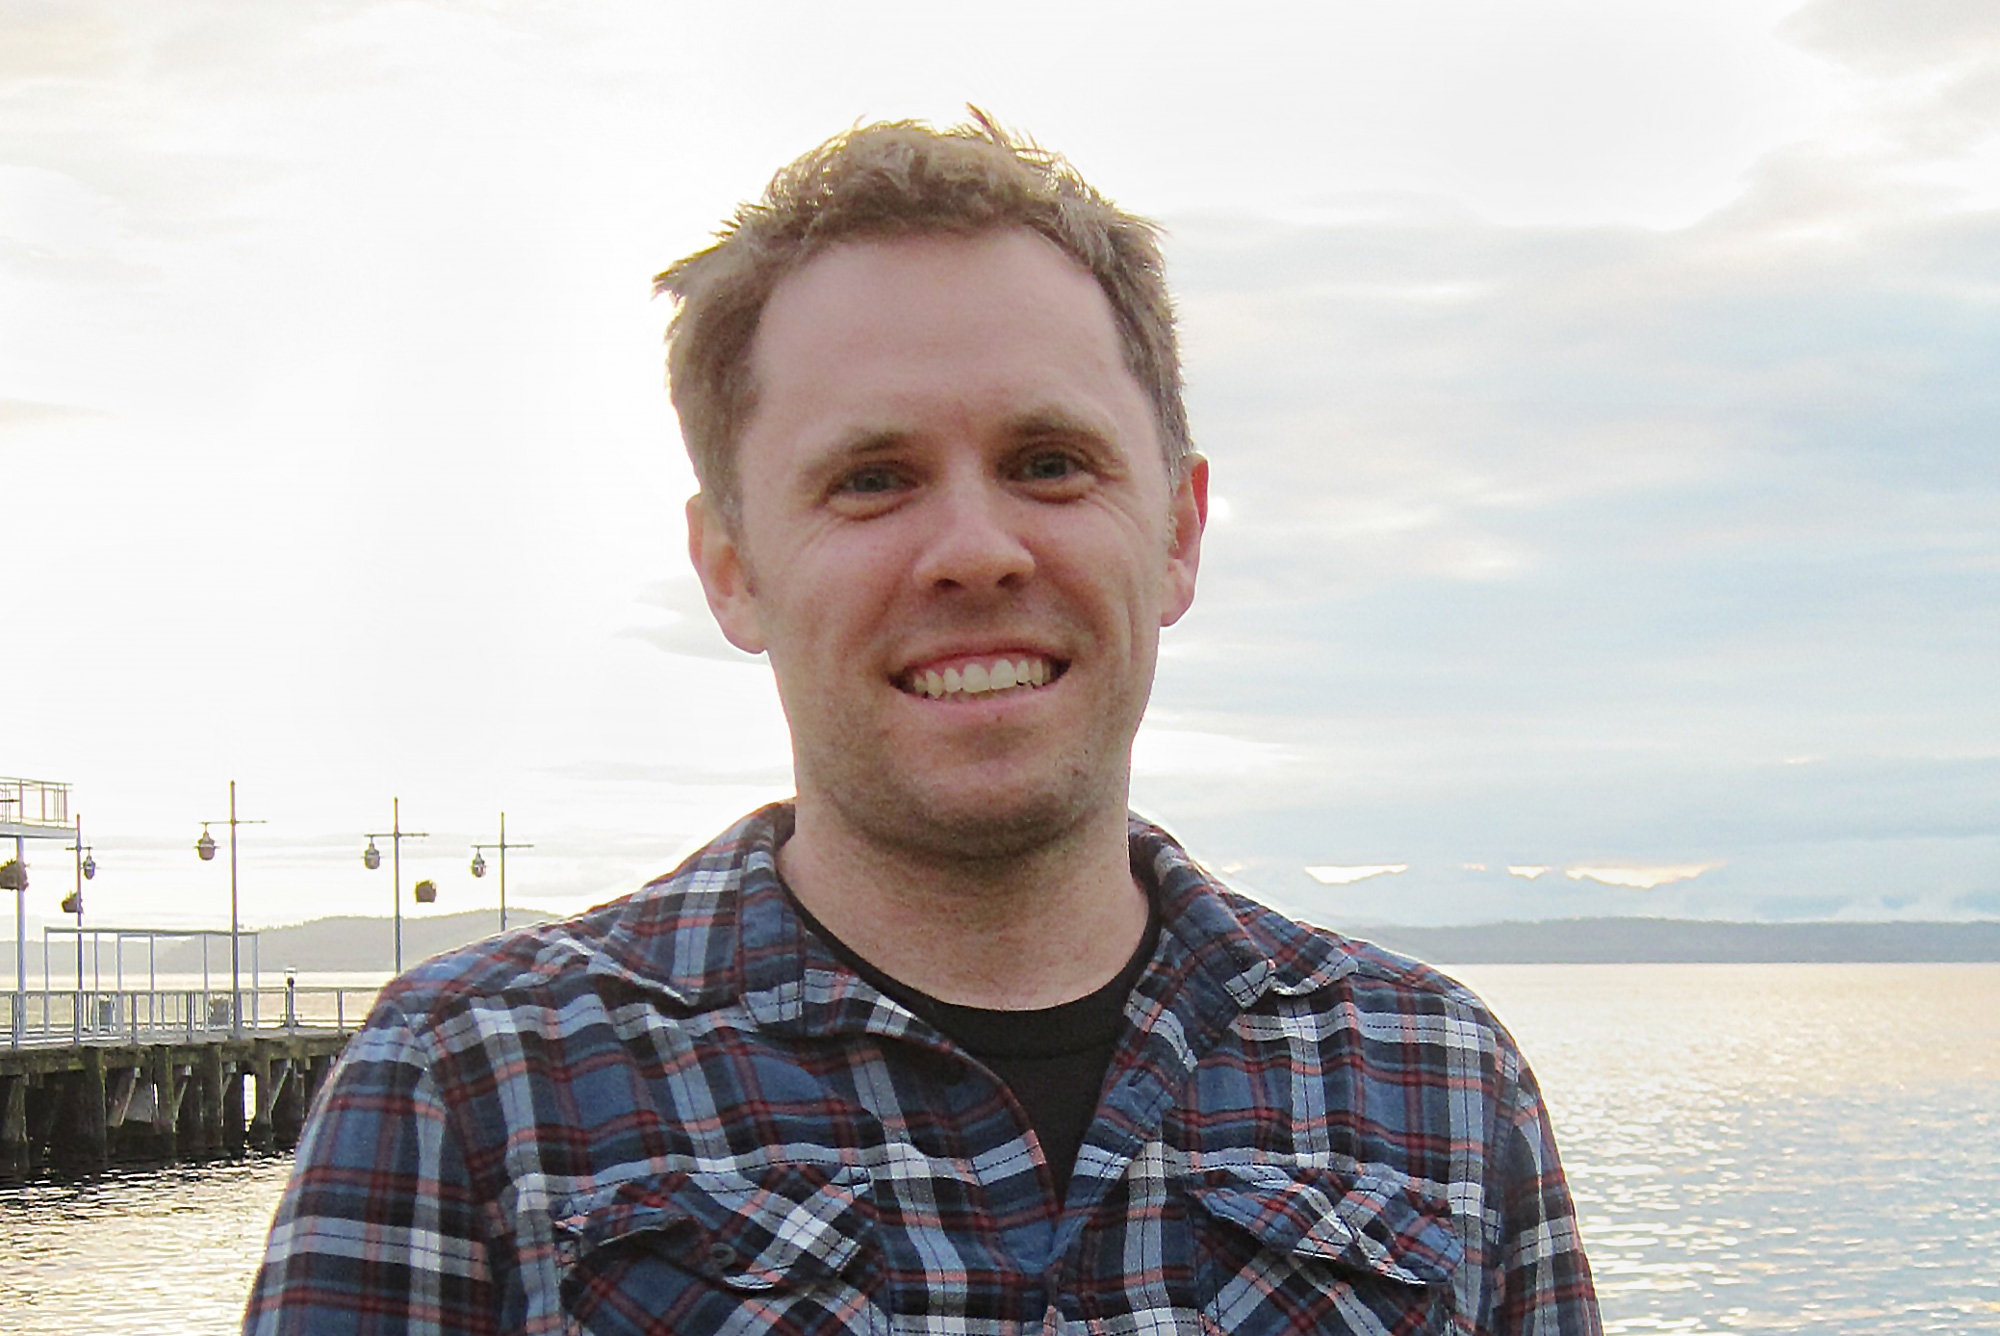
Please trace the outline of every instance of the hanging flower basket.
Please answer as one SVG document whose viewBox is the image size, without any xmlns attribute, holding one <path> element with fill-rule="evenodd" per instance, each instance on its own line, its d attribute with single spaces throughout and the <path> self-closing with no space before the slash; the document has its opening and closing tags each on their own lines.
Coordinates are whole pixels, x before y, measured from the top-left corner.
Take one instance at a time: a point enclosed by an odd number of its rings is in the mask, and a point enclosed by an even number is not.
<svg viewBox="0 0 2000 1336">
<path fill-rule="evenodd" d="M 8 860 L 4 865 L 0 865 L 0 890 L 11 891 L 24 891 L 28 885 L 27 870 L 19 860 Z"/>
</svg>

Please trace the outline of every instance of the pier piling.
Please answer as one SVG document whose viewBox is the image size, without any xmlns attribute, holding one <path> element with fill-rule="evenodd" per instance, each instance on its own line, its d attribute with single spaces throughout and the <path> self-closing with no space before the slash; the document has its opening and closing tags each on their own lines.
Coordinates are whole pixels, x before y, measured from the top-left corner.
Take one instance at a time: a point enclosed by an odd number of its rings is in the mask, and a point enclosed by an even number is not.
<svg viewBox="0 0 2000 1336">
<path fill-rule="evenodd" d="M 233 1036 L 154 1044 L 104 1043 L 0 1050 L 0 1176 L 20 1176 L 51 1168 L 66 1172 L 88 1172 L 116 1162 L 154 1162 L 239 1154 L 247 1148 L 288 1149 L 295 1145 L 313 1100 L 349 1037 L 343 1032 L 294 1030 L 266 1036 Z"/>
<path fill-rule="evenodd" d="M 27 1102 L 28 1078 L 25 1073 L 0 1076 L 0 1173 L 17 1174 L 25 1171 L 28 1136 Z"/>
</svg>

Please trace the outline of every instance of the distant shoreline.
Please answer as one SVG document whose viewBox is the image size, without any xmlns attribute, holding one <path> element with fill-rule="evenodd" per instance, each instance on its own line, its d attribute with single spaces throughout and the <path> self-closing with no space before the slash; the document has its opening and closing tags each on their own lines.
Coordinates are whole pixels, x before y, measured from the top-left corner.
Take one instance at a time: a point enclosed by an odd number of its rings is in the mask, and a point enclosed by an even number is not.
<svg viewBox="0 0 2000 1336">
<path fill-rule="evenodd" d="M 1843 922 L 1821 921 L 1770 923 L 1618 917 L 1601 917 L 1432 927 L 1387 925 L 1343 926 L 1338 931 L 1423 960 L 1457 964 L 1720 963 L 2000 963 L 2000 919 L 1959 922 Z"/>
<path fill-rule="evenodd" d="M 1824 963 L 2000 963 L 2000 919 L 1959 922 L 1803 922 L 1763 923 L 1623 917 L 1600 917 L 1439 926 L 1333 924 L 1337 931 L 1422 960 L 1449 964 Z M 389 917 L 343 916 L 260 930 L 259 959 L 264 975 L 280 974 L 288 966 L 314 971 L 386 971 L 391 953 L 392 929 Z M 496 932 L 496 916 L 490 909 L 404 920 L 404 960 L 407 965 Z M 190 941 L 160 952 L 158 967 L 164 971 L 200 969 L 200 944 Z M 513 927 L 551 918 L 550 914 L 522 909 L 509 915 Z M 29 939 L 30 970 L 39 977 L 41 942 Z M 10 961 L 14 943 L 0 941 L 0 961 Z"/>
</svg>

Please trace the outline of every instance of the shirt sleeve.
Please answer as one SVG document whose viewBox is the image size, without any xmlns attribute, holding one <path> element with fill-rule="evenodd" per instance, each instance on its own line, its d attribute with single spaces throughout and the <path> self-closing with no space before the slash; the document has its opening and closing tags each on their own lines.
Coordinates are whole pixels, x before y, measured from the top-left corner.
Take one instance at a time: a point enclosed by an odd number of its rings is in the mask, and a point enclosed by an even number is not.
<svg viewBox="0 0 2000 1336">
<path fill-rule="evenodd" d="M 1575 1211 L 1542 1099 L 1531 1071 L 1521 1066 L 1514 1105 L 1498 1123 L 1499 1142 L 1492 1159 L 1500 1178 L 1490 1198 L 1501 1206 L 1495 1283 L 1487 1290 L 1493 1306 L 1477 1329 L 1500 1336 L 1599 1336 L 1601 1327 L 1594 1287 L 1575 1218 Z"/>
<path fill-rule="evenodd" d="M 298 1148 L 294 1171 L 276 1212 L 263 1261 L 251 1288 L 244 1320 L 244 1336 L 330 1336 L 367 1331 L 372 1336 L 440 1336 L 494 1332 L 497 1326 L 490 1254 L 462 1143 L 437 1083 L 438 1056 L 391 1007 L 382 1007 L 350 1043 L 319 1099 Z"/>
</svg>

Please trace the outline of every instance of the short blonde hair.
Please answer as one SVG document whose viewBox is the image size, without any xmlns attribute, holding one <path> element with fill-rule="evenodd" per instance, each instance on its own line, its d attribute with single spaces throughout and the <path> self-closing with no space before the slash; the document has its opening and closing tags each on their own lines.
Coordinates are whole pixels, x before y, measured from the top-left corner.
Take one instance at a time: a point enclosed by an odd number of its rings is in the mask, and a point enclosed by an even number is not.
<svg viewBox="0 0 2000 1336">
<path fill-rule="evenodd" d="M 1155 224 L 1117 208 L 1080 177 L 1062 157 L 1006 132 L 978 108 L 970 108 L 972 123 L 941 131 L 916 120 L 863 125 L 827 141 L 778 172 L 759 201 L 742 205 L 712 246 L 674 263 L 654 279 L 655 293 L 671 295 L 678 307 L 668 330 L 668 382 L 697 479 L 733 524 L 741 504 L 734 448 L 756 403 L 749 356 L 763 308 L 781 279 L 840 241 L 1025 227 L 1051 241 L 1093 275 L 1110 303 L 1125 365 L 1151 401 L 1170 474 L 1177 477 L 1191 451 L 1172 308 Z"/>
</svg>

